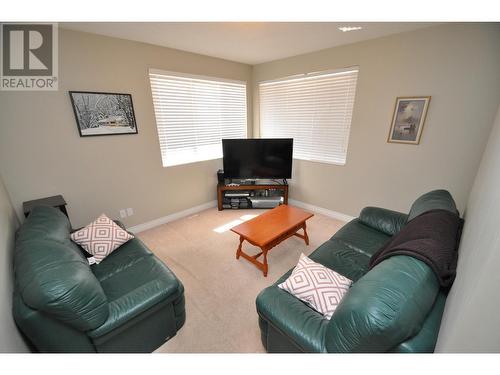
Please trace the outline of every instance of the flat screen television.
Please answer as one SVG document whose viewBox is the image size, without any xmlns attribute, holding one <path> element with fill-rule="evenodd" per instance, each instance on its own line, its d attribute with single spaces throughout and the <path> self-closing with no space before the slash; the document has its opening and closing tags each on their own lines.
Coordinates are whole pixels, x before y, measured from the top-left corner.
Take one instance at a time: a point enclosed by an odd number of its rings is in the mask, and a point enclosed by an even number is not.
<svg viewBox="0 0 500 375">
<path fill-rule="evenodd" d="M 293 139 L 289 138 L 283 139 L 222 139 L 223 151 L 223 161 L 224 177 L 232 179 L 291 179 L 292 168 Z"/>
</svg>

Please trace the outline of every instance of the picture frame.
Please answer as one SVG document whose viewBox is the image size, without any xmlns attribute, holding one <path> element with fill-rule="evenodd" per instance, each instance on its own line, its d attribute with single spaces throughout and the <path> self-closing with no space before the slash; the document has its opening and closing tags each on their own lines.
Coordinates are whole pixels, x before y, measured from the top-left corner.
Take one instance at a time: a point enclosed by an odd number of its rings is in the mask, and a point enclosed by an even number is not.
<svg viewBox="0 0 500 375">
<path fill-rule="evenodd" d="M 431 96 L 413 96 L 411 97 L 397 97 L 387 142 L 392 143 L 398 143 L 419 145 L 427 113 L 431 98 Z"/>
<path fill-rule="evenodd" d="M 138 130 L 133 105 L 131 94 L 119 93 L 98 92 L 84 91 L 69 91 L 75 118 L 80 137 L 99 136 L 133 134 L 138 134 Z"/>
</svg>

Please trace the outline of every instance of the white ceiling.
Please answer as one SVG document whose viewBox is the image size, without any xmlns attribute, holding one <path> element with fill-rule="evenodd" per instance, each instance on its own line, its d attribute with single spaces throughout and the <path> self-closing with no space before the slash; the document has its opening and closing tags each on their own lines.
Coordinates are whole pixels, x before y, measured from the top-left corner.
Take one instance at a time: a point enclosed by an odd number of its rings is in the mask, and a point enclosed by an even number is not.
<svg viewBox="0 0 500 375">
<path fill-rule="evenodd" d="M 432 26 L 433 23 L 328 23 L 253 22 L 167 22 L 161 23 L 153 22 L 147 23 L 143 22 L 129 23 L 61 23 L 59 27 L 153 44 L 225 59 L 252 65 L 315 51 L 336 46 L 403 32 L 425 27 Z M 342 32 L 336 29 L 340 26 L 362 26 L 363 30 L 348 32 Z"/>
</svg>

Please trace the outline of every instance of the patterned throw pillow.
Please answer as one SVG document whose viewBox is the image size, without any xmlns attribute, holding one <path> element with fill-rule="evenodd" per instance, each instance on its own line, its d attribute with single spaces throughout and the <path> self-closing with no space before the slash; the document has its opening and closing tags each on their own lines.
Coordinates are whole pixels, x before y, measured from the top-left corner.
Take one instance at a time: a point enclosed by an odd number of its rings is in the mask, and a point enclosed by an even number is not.
<svg viewBox="0 0 500 375">
<path fill-rule="evenodd" d="M 95 259 L 95 263 L 99 263 L 121 245 L 134 238 L 135 237 L 124 230 L 104 214 L 103 214 L 96 219 L 96 220 L 85 227 L 71 234 L 71 239 L 76 243 L 83 247 L 88 253 L 92 254 Z"/>
<path fill-rule="evenodd" d="M 301 254 L 299 262 L 287 280 L 277 286 L 288 292 L 301 300 L 323 315 L 326 319 L 330 320 L 338 305 L 343 297 L 348 291 L 352 283 L 351 280 L 324 266 L 313 261 L 303 254 Z"/>
</svg>

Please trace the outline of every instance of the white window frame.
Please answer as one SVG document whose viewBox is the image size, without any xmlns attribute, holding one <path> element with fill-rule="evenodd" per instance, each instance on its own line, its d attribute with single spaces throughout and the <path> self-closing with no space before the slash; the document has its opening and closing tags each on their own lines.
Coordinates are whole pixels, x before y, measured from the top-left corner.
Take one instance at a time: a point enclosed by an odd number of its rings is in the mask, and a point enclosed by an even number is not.
<svg viewBox="0 0 500 375">
<path fill-rule="evenodd" d="M 337 165 L 345 165 L 347 162 L 347 154 L 354 108 L 359 72 L 359 66 L 353 66 L 345 68 L 295 75 L 271 80 L 267 80 L 258 82 L 259 98 L 259 120 L 260 135 L 262 138 L 283 137 L 294 137 L 294 159 Z M 343 154 L 338 157 L 337 156 L 324 159 L 315 155 L 315 157 L 301 155 L 298 145 L 300 140 L 292 134 L 287 134 L 284 127 L 278 128 L 277 135 L 272 135 L 277 131 L 266 129 L 266 116 L 264 113 L 266 105 L 276 105 L 276 99 L 272 100 L 267 104 L 263 98 L 263 87 L 268 87 L 277 86 L 281 84 L 285 85 L 297 81 L 308 81 L 312 82 L 314 78 L 327 78 L 330 76 L 338 76 L 356 73 L 353 79 L 354 84 L 349 87 L 350 91 L 346 92 L 347 97 L 346 102 L 353 105 L 344 113 L 344 122 L 345 130 L 340 136 L 344 138 L 340 141 Z M 289 103 L 285 97 L 284 106 Z M 296 131 L 297 127 L 290 132 Z M 311 132 L 314 127 L 312 124 Z M 283 113 L 288 113 L 284 110 Z"/>
<path fill-rule="evenodd" d="M 218 159 L 222 158 L 222 138 L 248 138 L 247 81 L 234 80 L 216 77 L 183 73 L 150 68 L 148 74 L 151 92 L 163 166 L 168 167 Z M 243 87 L 235 88 L 237 90 L 243 89 L 244 93 L 243 100 L 239 95 L 237 105 L 244 105 L 244 112 L 238 112 L 238 119 L 230 124 L 233 129 L 221 132 L 221 137 L 217 146 L 214 142 L 204 145 L 196 144 L 182 148 L 174 149 L 169 150 L 168 145 L 169 133 L 173 134 L 176 130 L 168 125 L 168 117 L 165 113 L 169 107 L 163 103 L 169 100 L 174 101 L 179 99 L 172 96 L 169 98 L 159 96 L 159 92 L 164 89 L 160 87 L 166 83 L 158 83 L 159 76 L 164 76 L 171 77 L 172 83 L 177 76 L 181 81 L 185 79 L 186 84 L 190 80 L 195 83 L 209 82 L 221 83 L 221 88 L 225 83 L 238 85 Z M 195 127 L 200 125 L 204 120 L 195 119 L 200 112 L 194 112 L 190 115 L 194 118 Z M 188 137 L 196 132 L 190 122 L 191 129 L 186 131 Z M 172 117 L 170 120 L 183 122 L 181 117 L 176 119 Z M 219 130 L 220 128 L 227 122 L 218 122 Z M 214 132 L 218 125 L 214 125 Z M 226 89 L 232 86 L 227 84 Z M 206 151 L 201 150 L 206 146 Z M 218 112 L 214 111 L 211 116 Z M 237 111 L 233 107 L 232 111 Z M 219 115 L 224 114 L 219 111 Z M 183 152 L 185 156 L 180 156 Z"/>
</svg>

